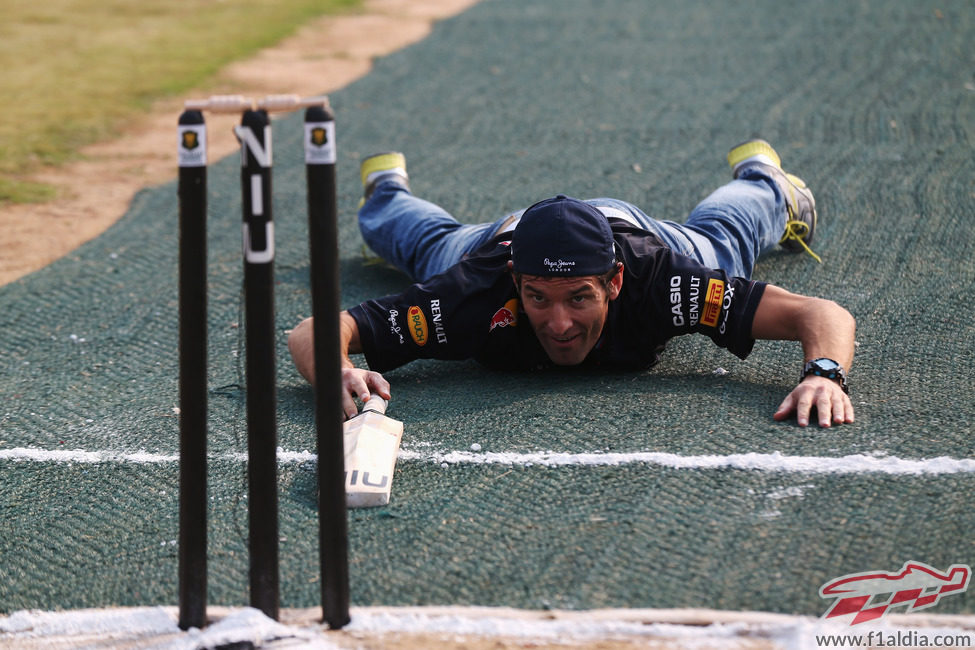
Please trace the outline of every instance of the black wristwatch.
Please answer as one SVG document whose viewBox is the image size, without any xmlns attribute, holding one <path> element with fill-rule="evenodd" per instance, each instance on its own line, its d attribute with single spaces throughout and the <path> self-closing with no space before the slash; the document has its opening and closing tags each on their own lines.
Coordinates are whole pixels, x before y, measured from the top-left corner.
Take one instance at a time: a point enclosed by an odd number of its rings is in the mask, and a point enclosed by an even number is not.
<svg viewBox="0 0 975 650">
<path fill-rule="evenodd" d="M 828 358 L 817 358 L 806 363 L 804 367 L 800 378 L 800 382 L 811 374 L 829 379 L 837 382 L 845 393 L 849 393 L 847 382 L 846 373 L 840 364 L 833 360 Z"/>
</svg>

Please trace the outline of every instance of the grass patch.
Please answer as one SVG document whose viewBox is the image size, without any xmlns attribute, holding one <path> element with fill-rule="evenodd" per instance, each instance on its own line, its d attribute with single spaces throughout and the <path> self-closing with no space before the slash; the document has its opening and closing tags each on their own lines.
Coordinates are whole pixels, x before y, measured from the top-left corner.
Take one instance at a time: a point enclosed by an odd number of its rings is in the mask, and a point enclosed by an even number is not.
<svg viewBox="0 0 975 650">
<path fill-rule="evenodd" d="M 50 192 L 37 184 L 25 183 L 17 178 L 42 164 L 58 164 L 75 157 L 80 147 L 111 136 L 115 126 L 148 109 L 155 100 L 184 92 L 205 83 L 223 66 L 276 43 L 314 17 L 359 6 L 357 0 L 119 0 L 4 0 L 3 20 L 0 24 L 0 97 L 4 118 L 0 123 L 0 201 L 35 201 L 50 198 Z"/>
<path fill-rule="evenodd" d="M 56 197 L 56 189 L 51 185 L 2 176 L 0 176 L 0 203 L 6 202 L 17 203 L 36 203 L 51 200 Z"/>
</svg>

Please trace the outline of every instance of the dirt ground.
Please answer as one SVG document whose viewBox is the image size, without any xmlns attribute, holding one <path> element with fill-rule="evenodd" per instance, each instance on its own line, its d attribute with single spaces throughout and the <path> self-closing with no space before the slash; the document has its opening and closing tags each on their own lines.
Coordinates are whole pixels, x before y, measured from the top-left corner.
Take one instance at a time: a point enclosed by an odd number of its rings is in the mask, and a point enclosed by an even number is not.
<svg viewBox="0 0 975 650">
<path fill-rule="evenodd" d="M 429 34 L 435 21 L 457 14 L 478 0 L 365 0 L 363 10 L 346 16 L 323 18 L 306 26 L 274 48 L 266 49 L 252 58 L 227 67 L 209 87 L 196 89 L 185 96 L 158 103 L 150 113 L 120 129 L 118 138 L 86 147 L 77 162 L 32 173 L 28 179 L 57 187 L 57 199 L 46 203 L 23 205 L 0 205 L 0 286 L 43 267 L 100 234 L 125 213 L 134 194 L 142 188 L 167 182 L 176 177 L 176 122 L 184 100 L 204 98 L 214 94 L 239 94 L 258 98 L 271 94 L 295 94 L 309 96 L 336 91 L 368 73 L 374 59 L 420 40 Z M 215 160 L 233 152 L 238 146 L 231 129 L 240 116 L 207 114 L 209 159 Z"/>
</svg>

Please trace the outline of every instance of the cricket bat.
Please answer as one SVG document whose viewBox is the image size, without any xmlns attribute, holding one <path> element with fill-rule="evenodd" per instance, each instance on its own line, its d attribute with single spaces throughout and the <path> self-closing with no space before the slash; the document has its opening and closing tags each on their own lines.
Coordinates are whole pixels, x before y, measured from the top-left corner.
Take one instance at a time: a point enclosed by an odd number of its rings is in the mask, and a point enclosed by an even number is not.
<svg viewBox="0 0 975 650">
<path fill-rule="evenodd" d="M 403 423 L 384 415 L 387 405 L 386 401 L 378 395 L 371 395 L 359 414 L 344 423 L 344 447 L 346 503 L 351 508 L 383 506 L 389 503 L 394 470 L 403 431 Z"/>
</svg>

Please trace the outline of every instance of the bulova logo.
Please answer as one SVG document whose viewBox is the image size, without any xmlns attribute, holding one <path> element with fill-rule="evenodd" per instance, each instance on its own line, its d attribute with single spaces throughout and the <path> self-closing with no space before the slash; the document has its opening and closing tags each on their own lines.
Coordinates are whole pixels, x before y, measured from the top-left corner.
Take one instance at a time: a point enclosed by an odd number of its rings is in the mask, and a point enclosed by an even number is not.
<svg viewBox="0 0 975 650">
<path fill-rule="evenodd" d="M 565 261 L 561 259 L 552 262 L 549 258 L 544 258 L 543 263 L 550 271 L 561 272 L 569 270 L 576 265 L 576 261 Z"/>
<path fill-rule="evenodd" d="M 725 334 L 729 319 L 731 306 L 735 295 L 735 289 L 732 285 L 727 285 L 723 297 L 721 308 L 723 314 L 723 318 L 718 329 L 720 334 Z"/>
</svg>

